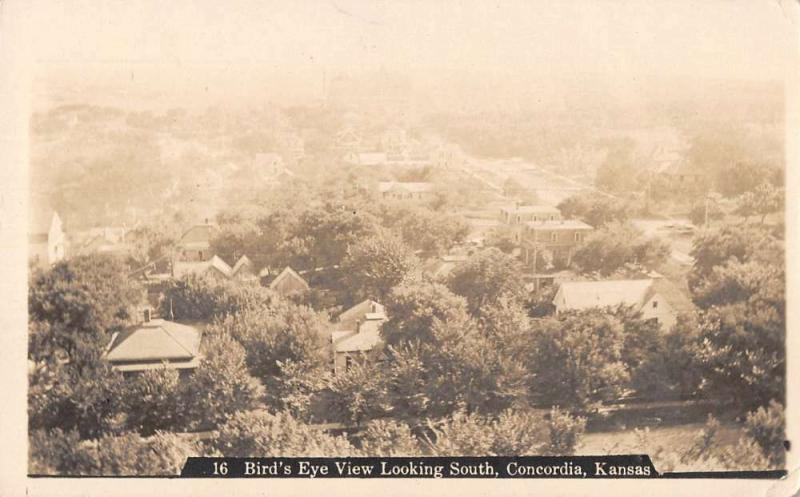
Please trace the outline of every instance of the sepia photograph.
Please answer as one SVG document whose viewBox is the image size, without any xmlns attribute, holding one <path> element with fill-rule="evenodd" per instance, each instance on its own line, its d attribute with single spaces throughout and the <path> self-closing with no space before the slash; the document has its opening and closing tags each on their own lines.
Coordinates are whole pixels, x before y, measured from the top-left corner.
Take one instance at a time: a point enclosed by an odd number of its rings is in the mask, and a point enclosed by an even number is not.
<svg viewBox="0 0 800 497">
<path fill-rule="evenodd" d="M 501 477 L 587 477 L 570 457 L 647 455 L 653 465 L 592 462 L 589 476 L 623 478 L 720 472 L 776 478 L 790 472 L 787 427 L 787 255 L 797 248 L 786 203 L 794 203 L 786 149 L 797 132 L 789 107 L 797 70 L 797 3 L 735 0 L 541 1 L 321 1 L 77 0 L 21 6 L 35 30 L 28 48 L 26 211 L 26 302 L 27 336 L 27 386 L 27 474 L 31 477 L 184 477 L 188 458 L 206 458 L 215 477 L 228 474 L 228 458 L 267 458 L 242 467 L 245 476 L 275 477 L 281 466 L 275 458 L 337 458 L 338 478 L 364 477 L 354 458 L 384 458 L 372 468 L 382 477 L 498 477 L 490 462 L 466 463 L 464 458 L 503 458 Z M 546 467 L 511 461 L 522 456 L 570 456 Z M 302 461 L 283 475 L 314 478 L 321 467 Z M 450 458 L 440 468 L 428 458 Z"/>
</svg>

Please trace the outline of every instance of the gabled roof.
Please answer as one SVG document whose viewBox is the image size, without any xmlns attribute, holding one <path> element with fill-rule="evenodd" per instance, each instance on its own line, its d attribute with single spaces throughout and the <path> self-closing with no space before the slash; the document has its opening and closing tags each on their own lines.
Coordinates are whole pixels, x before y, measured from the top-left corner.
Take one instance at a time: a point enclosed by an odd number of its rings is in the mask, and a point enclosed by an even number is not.
<svg viewBox="0 0 800 497">
<path fill-rule="evenodd" d="M 212 258 L 206 261 L 195 262 L 179 261 L 175 261 L 173 264 L 173 275 L 175 278 L 179 278 L 187 274 L 200 274 L 212 269 L 216 270 L 226 277 L 230 277 L 233 272 L 232 268 L 220 258 L 215 255 Z"/>
<path fill-rule="evenodd" d="M 115 334 L 105 353 L 105 357 L 110 363 L 123 362 L 184 361 L 189 361 L 198 357 L 202 334 L 197 328 L 161 319 L 154 319 Z"/>
<path fill-rule="evenodd" d="M 47 235 L 54 223 L 61 224 L 61 220 L 57 212 L 50 208 L 44 208 L 40 210 L 32 209 L 29 225 L 29 235 Z"/>
<path fill-rule="evenodd" d="M 566 220 L 554 220 L 536 221 L 526 222 L 525 225 L 530 229 L 555 230 L 593 230 L 593 227 L 581 221 L 572 219 Z"/>
<path fill-rule="evenodd" d="M 231 274 L 234 275 L 246 267 L 252 268 L 253 264 L 250 260 L 246 255 L 242 255 L 236 262 L 231 270 Z"/>
<path fill-rule="evenodd" d="M 208 248 L 212 239 L 216 228 L 210 224 L 200 224 L 192 227 L 184 233 L 184 235 L 179 239 L 178 245 L 185 248 Z"/>
<path fill-rule="evenodd" d="M 409 192 L 418 193 L 430 191 L 433 186 L 431 183 L 425 182 L 400 182 L 391 181 L 387 182 L 380 182 L 378 186 L 379 192 L 383 193 L 392 190 L 404 190 Z"/>
<path fill-rule="evenodd" d="M 375 330 L 363 330 L 358 332 L 346 331 L 337 331 L 332 333 L 332 339 L 333 347 L 335 352 L 366 352 L 376 347 L 382 340 L 379 332 L 376 328 Z"/>
<path fill-rule="evenodd" d="M 560 210 L 555 207 L 543 205 L 512 205 L 501 207 L 501 211 L 506 212 L 525 214 L 555 214 L 559 215 L 561 214 Z"/>
<path fill-rule="evenodd" d="M 372 315 L 372 319 L 380 319 L 385 318 L 385 310 L 383 305 L 371 299 L 367 299 L 359 303 L 344 311 L 337 317 L 337 321 L 341 323 L 350 322 L 362 319 L 369 319 L 365 316 Z"/>
<path fill-rule="evenodd" d="M 614 280 L 592 281 L 573 281 L 561 283 L 554 300 L 564 301 L 563 308 L 577 310 L 600 307 L 623 305 L 633 306 L 638 310 L 646 301 L 649 297 L 649 291 L 653 282 L 651 278 L 641 280 Z"/>
<path fill-rule="evenodd" d="M 269 286 L 271 289 L 275 289 L 278 286 L 285 280 L 288 278 L 294 279 L 302 283 L 302 285 L 305 289 L 309 289 L 307 282 L 294 270 L 288 266 L 270 282 Z"/>
</svg>

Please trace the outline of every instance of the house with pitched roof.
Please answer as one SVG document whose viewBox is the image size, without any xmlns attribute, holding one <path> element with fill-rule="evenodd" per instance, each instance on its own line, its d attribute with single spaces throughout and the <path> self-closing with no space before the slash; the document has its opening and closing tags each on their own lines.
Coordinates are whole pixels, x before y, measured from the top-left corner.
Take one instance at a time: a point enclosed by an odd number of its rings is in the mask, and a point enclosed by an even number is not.
<svg viewBox="0 0 800 497">
<path fill-rule="evenodd" d="M 210 251 L 210 243 L 216 232 L 217 228 L 206 220 L 205 223 L 196 225 L 192 227 L 184 233 L 177 243 L 177 256 L 179 260 L 191 262 L 199 262 L 208 260 L 211 256 Z"/>
<path fill-rule="evenodd" d="M 175 261 L 172 266 L 172 277 L 177 279 L 189 274 L 208 276 L 216 278 L 225 279 L 231 278 L 233 274 L 233 269 L 222 259 L 215 255 L 205 261 Z"/>
<path fill-rule="evenodd" d="M 243 281 L 250 281 L 258 278 L 253 262 L 245 255 L 242 255 L 236 262 L 231 269 L 230 276 L 232 278 Z"/>
<path fill-rule="evenodd" d="M 281 295 L 285 297 L 301 294 L 307 292 L 310 288 L 307 282 L 294 270 L 288 266 L 279 273 L 273 273 L 267 268 L 263 269 L 259 274 L 261 278 L 261 283 Z"/>
<path fill-rule="evenodd" d="M 355 360 L 362 360 L 366 354 L 382 343 L 380 332 L 381 327 L 387 319 L 384 306 L 373 300 L 367 299 L 341 313 L 337 318 L 334 324 L 334 328 L 331 334 L 331 343 L 333 355 L 333 366 L 334 374 L 339 374 L 348 370 Z"/>
<path fill-rule="evenodd" d="M 149 370 L 161 368 L 177 369 L 182 373 L 187 373 L 198 367 L 201 358 L 200 347 L 202 336 L 201 331 L 194 327 L 162 319 L 152 319 L 149 310 L 144 310 L 144 320 L 139 324 L 113 334 L 110 342 L 104 351 L 103 358 L 110 363 L 112 368 L 125 374 L 134 374 Z"/>
<path fill-rule="evenodd" d="M 630 306 L 642 313 L 643 319 L 653 319 L 660 323 L 665 331 L 671 329 L 676 322 L 678 314 L 691 310 L 692 305 L 687 296 L 679 291 L 673 284 L 662 278 L 627 280 L 571 281 L 561 283 L 552 301 L 557 313 L 572 310 L 624 306 Z"/>
<path fill-rule="evenodd" d="M 45 209 L 40 212 L 34 212 L 30 224 L 28 240 L 29 244 L 29 260 L 34 264 L 48 267 L 66 258 L 66 244 L 67 240 L 62 221 L 57 212 L 50 209 Z"/>
<path fill-rule="evenodd" d="M 378 187 L 378 191 L 381 196 L 386 199 L 399 200 L 424 201 L 430 199 L 433 192 L 433 184 L 426 182 L 405 182 L 389 181 L 387 182 L 379 182 Z"/>
</svg>

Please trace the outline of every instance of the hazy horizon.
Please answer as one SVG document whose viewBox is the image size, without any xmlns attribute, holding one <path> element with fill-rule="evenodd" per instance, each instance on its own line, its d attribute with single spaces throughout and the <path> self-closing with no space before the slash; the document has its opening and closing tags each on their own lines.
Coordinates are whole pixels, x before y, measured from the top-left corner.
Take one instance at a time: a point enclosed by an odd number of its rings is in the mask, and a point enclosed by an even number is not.
<svg viewBox="0 0 800 497">
<path fill-rule="evenodd" d="M 39 35 L 32 40 L 34 99 L 37 107 L 55 95 L 70 102 L 83 98 L 145 101 L 154 106 L 205 106 L 214 104 L 312 103 L 323 98 L 332 78 L 342 74 L 362 77 L 383 71 L 406 82 L 428 98 L 475 103 L 508 99 L 557 99 L 566 94 L 598 94 L 619 99 L 647 98 L 680 88 L 729 81 L 751 84 L 783 83 L 793 67 L 795 32 L 788 9 L 777 2 L 712 1 L 704 2 L 668 1 L 606 2 L 571 1 L 555 4 L 536 2 L 508 2 L 498 5 L 483 2 L 365 2 L 350 0 L 293 3 L 239 0 L 225 3 L 179 0 L 166 6 L 150 1 L 130 3 L 110 1 L 97 2 L 79 1 L 67 3 L 32 2 L 29 23 Z"/>
</svg>

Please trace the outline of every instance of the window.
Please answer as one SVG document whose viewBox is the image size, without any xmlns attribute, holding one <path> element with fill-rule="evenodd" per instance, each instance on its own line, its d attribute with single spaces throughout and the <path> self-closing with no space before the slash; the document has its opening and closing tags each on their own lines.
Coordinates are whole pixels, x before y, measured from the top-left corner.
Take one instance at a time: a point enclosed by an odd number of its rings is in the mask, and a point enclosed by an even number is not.
<svg viewBox="0 0 800 497">
<path fill-rule="evenodd" d="M 203 261 L 204 257 L 203 251 L 198 251 L 198 256 L 201 261 L 202 259 Z"/>
<path fill-rule="evenodd" d="M 551 242 L 557 242 L 558 240 L 558 233 L 554 232 L 552 232 L 551 235 Z"/>
<path fill-rule="evenodd" d="M 658 301 L 655 301 L 655 299 L 652 303 L 652 308 L 654 308 L 654 309 L 658 307 Z"/>
<path fill-rule="evenodd" d="M 575 234 L 574 232 L 574 239 L 576 242 L 580 242 L 582 237 L 580 233 L 576 232 Z"/>
</svg>

